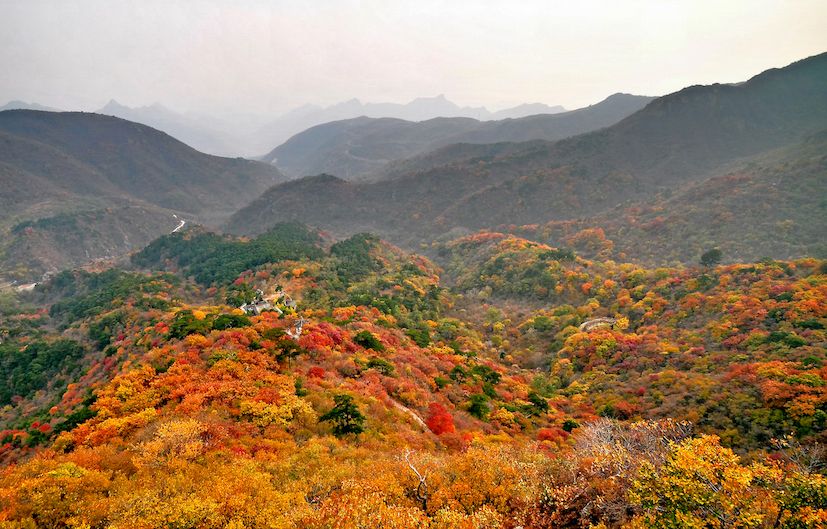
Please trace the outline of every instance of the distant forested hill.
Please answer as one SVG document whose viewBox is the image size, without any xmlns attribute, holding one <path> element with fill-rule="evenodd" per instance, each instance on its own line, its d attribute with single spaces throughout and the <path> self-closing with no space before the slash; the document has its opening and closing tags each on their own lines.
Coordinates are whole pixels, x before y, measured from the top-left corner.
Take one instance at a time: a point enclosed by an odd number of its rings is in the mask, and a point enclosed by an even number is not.
<svg viewBox="0 0 827 529">
<path fill-rule="evenodd" d="M 263 160 L 276 165 L 288 175 L 299 177 L 329 172 L 347 180 L 380 179 L 385 176 L 384 169 L 393 162 L 455 143 L 482 143 L 515 142 L 533 140 L 557 140 L 612 125 L 645 106 L 653 98 L 626 94 L 616 94 L 594 105 L 569 112 L 533 115 L 514 119 L 482 121 L 465 117 L 437 118 L 419 122 L 390 118 L 374 118 L 362 117 L 322 124 L 295 135 L 265 156 Z"/>
<path fill-rule="evenodd" d="M 652 101 L 646 107 L 609 128 L 552 143 L 542 141 L 477 145 L 455 144 L 392 165 L 386 180 L 373 183 L 350 183 L 328 176 L 308 178 L 276 186 L 230 219 L 229 228 L 240 233 L 251 233 L 283 220 L 298 220 L 343 234 L 369 229 L 400 243 L 413 244 L 444 236 L 495 226 L 530 224 L 585 219 L 621 208 L 686 193 L 709 178 L 725 175 L 753 159 L 766 161 L 772 151 L 801 143 L 827 126 L 827 53 L 757 75 L 741 85 L 694 86 Z M 735 230 L 723 231 L 721 245 L 739 237 L 755 241 L 754 249 L 743 257 L 756 257 L 774 235 L 750 222 L 740 209 L 731 211 L 735 224 L 752 231 L 745 235 Z M 798 216 L 807 215 L 819 226 L 824 211 L 815 209 L 811 200 L 793 206 L 791 194 L 777 193 L 780 210 L 799 208 Z M 792 150 L 776 169 L 780 176 L 797 171 Z M 824 179 L 812 178 L 810 192 L 821 193 Z M 683 256 L 695 250 L 681 249 Z M 819 175 L 817 162 L 811 167 Z M 691 235 L 691 225 L 684 234 Z"/>
<path fill-rule="evenodd" d="M 165 134 L 149 127 L 112 117 L 86 113 L 63 113 L 23 110 L 0 111 L 0 228 L 6 232 L 0 249 L 5 269 L 41 271 L 81 263 L 96 257 L 113 256 L 140 245 L 175 228 L 179 223 L 174 214 L 193 221 L 218 223 L 273 184 L 285 180 L 275 167 L 249 160 L 222 158 L 201 153 Z"/>
</svg>

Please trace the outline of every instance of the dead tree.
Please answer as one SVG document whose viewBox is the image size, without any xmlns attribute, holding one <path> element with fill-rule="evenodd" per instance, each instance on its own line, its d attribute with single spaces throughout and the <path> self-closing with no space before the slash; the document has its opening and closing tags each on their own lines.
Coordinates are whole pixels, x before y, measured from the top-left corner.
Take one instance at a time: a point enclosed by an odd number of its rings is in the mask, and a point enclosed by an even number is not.
<svg viewBox="0 0 827 529">
<path fill-rule="evenodd" d="M 414 451 L 407 449 L 404 458 L 406 463 L 416 476 L 419 481 L 415 491 L 415 496 L 418 501 L 421 502 L 422 511 L 427 512 L 428 491 L 427 478 L 427 472 L 421 473 L 418 470 L 411 461 L 411 456 Z"/>
<path fill-rule="evenodd" d="M 293 328 L 286 332 L 287 335 L 294 340 L 298 340 L 301 335 L 304 324 L 306 320 L 305 321 L 303 317 L 299 317 L 301 318 L 294 324 Z"/>
</svg>

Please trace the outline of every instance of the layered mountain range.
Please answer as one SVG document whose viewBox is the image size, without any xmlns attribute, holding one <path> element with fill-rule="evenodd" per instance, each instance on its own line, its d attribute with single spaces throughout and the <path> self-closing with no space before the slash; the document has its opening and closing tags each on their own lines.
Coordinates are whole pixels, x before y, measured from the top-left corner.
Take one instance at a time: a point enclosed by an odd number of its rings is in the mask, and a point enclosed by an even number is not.
<svg viewBox="0 0 827 529">
<path fill-rule="evenodd" d="M 261 128 L 258 136 L 270 142 L 268 148 L 283 143 L 293 136 L 307 129 L 321 124 L 360 117 L 379 118 L 393 118 L 408 121 L 424 121 L 442 117 L 462 117 L 480 120 L 497 120 L 518 118 L 538 114 L 554 114 L 566 111 L 562 106 L 551 106 L 541 103 L 527 103 L 493 112 L 483 107 L 463 107 L 452 102 L 443 95 L 432 97 L 419 97 L 405 104 L 393 103 L 363 103 L 357 98 L 326 107 L 314 105 L 305 105 L 289 112 L 272 121 Z"/>
<path fill-rule="evenodd" d="M 536 140 L 552 141 L 599 129 L 613 124 L 640 109 L 653 98 L 616 93 L 603 101 L 588 107 L 568 112 L 546 113 L 522 117 L 485 121 L 469 118 L 436 118 L 418 122 L 391 118 L 370 118 L 365 116 L 318 125 L 294 136 L 261 159 L 275 165 L 287 175 L 298 177 L 329 172 L 347 180 L 382 178 L 382 170 L 391 162 L 433 150 L 450 144 L 463 143 L 479 144 Z"/>
<path fill-rule="evenodd" d="M 275 117 L 238 112 L 223 116 L 212 113 L 180 112 L 158 103 L 145 106 L 127 106 L 113 99 L 94 112 L 136 122 L 158 129 L 200 151 L 214 155 L 256 157 L 311 127 L 329 122 L 360 117 L 391 118 L 413 121 L 421 121 L 442 117 L 463 117 L 481 120 L 503 120 L 541 114 L 552 114 L 566 112 L 562 106 L 551 106 L 541 103 L 526 103 L 497 111 L 490 111 L 483 107 L 464 107 L 451 102 L 443 94 L 435 97 L 420 97 L 405 104 L 393 103 L 363 103 L 356 98 L 326 107 L 307 104 Z M 17 109 L 55 111 L 59 109 L 38 104 L 15 100 L 0 107 L 0 111 Z"/>
<path fill-rule="evenodd" d="M 140 107 L 130 107 L 121 104 L 113 99 L 95 113 L 117 117 L 130 121 L 143 124 L 167 133 L 186 144 L 202 152 L 222 156 L 236 156 L 244 153 L 245 149 L 239 131 L 228 124 L 201 116 L 183 114 L 174 111 L 158 103 L 152 105 Z"/>
<path fill-rule="evenodd" d="M 827 440 L 827 66 L 825 53 L 734 85 L 694 86 L 648 102 L 621 95 L 583 111 L 490 122 L 450 117 L 420 122 L 364 118 L 319 126 L 291 140 L 275 161 L 329 167 L 331 173 L 289 180 L 271 163 L 206 155 L 155 129 L 108 115 L 17 110 L 0 111 L 0 522 L 3 528 L 137 528 L 420 529 L 821 527 L 827 518 L 827 478 L 822 447 Z M 620 101 L 639 106 L 601 126 L 600 108 Z"/>
<path fill-rule="evenodd" d="M 24 110 L 0 112 L 0 221 L 0 226 L 10 234 L 4 240 L 6 265 L 41 272 L 80 264 L 90 259 L 121 254 L 175 228 L 179 223 L 178 217 L 208 224 L 218 224 L 266 189 L 285 178 L 273 166 L 248 160 L 223 158 L 203 154 L 164 133 L 146 126 L 112 117 L 86 113 L 60 113 Z M 45 259 L 42 247 L 48 247 L 53 258 Z"/>
<path fill-rule="evenodd" d="M 695 86 L 655 99 L 618 94 L 592 106 L 575 111 L 492 121 L 442 117 L 422 122 L 366 117 L 314 126 L 274 150 L 267 159 L 285 169 L 286 177 L 273 164 L 205 155 L 164 133 L 144 125 L 100 114 L 12 110 L 0 112 L 0 228 L 4 229 L 2 261 L 6 276 L 32 279 L 45 272 L 84 264 L 94 259 L 120 256 L 185 223 L 218 226 L 239 234 L 258 234 L 281 221 L 300 221 L 341 236 L 368 231 L 410 248 L 484 229 L 512 230 L 546 243 L 565 244 L 578 232 L 599 229 L 613 244 L 615 256 L 652 263 L 692 261 L 705 249 L 720 246 L 732 260 L 824 254 L 819 235 L 827 227 L 824 147 L 827 122 L 827 53 L 730 85 Z M 322 174 L 290 180 L 317 171 Z"/>
<path fill-rule="evenodd" d="M 749 167 L 756 156 L 765 164 L 774 150 L 820 140 L 808 137 L 827 128 L 827 54 L 821 54 L 781 68 L 767 71 L 737 85 L 694 86 L 653 100 L 641 110 L 607 128 L 555 142 L 539 141 L 473 145 L 466 143 L 454 144 L 387 165 L 379 182 L 350 182 L 328 173 L 278 185 L 232 217 L 227 227 L 239 233 L 254 233 L 278 221 L 295 220 L 312 224 L 342 235 L 362 231 L 377 232 L 399 243 L 413 245 L 445 236 L 503 225 L 516 225 L 575 220 L 598 226 L 618 208 L 653 207 L 672 195 L 689 207 L 700 183 Z M 823 197 L 827 191 L 823 162 L 807 159 L 810 168 L 802 173 L 791 171 L 788 178 L 809 178 L 809 193 Z M 680 256 L 699 252 L 698 244 L 727 244 L 744 236 L 736 230 L 720 239 L 713 234 L 683 239 Z M 760 229 L 736 209 L 729 220 L 747 231 Z M 810 211 L 810 223 L 819 228 L 827 227 L 824 209 Z M 740 251 L 739 256 L 760 258 L 766 248 L 760 245 Z M 760 186 L 742 190 L 757 196 L 740 200 L 754 205 L 763 191 Z M 788 162 L 779 162 L 782 174 L 790 167 Z M 790 253 L 798 255 L 806 250 L 801 246 Z M 789 210 L 788 204 L 779 204 L 781 210 Z"/>
</svg>

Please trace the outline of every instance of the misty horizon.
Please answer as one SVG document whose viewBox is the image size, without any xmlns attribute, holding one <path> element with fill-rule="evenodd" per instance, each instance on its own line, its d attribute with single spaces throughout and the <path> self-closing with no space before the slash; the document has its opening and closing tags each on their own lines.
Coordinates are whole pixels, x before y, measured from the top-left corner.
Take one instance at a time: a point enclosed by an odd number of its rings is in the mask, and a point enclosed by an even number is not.
<svg viewBox="0 0 827 529">
<path fill-rule="evenodd" d="M 279 116 L 308 104 L 325 107 L 356 99 L 364 103 L 406 104 L 417 98 L 441 95 L 461 107 L 484 107 L 492 112 L 531 102 L 574 109 L 598 102 L 617 92 L 660 96 L 690 85 L 742 82 L 755 73 L 827 50 L 827 6 L 822 2 L 708 2 L 691 4 L 636 2 L 621 5 L 582 1 L 579 5 L 527 2 L 514 6 L 485 2 L 448 3 L 432 1 L 415 4 L 351 1 L 321 4 L 249 0 L 237 3 L 143 2 L 136 4 L 90 0 L 70 3 L 2 1 L 4 16 L 0 22 L 0 64 L 7 73 L 0 84 L 0 102 L 18 100 L 66 110 L 96 111 L 113 99 L 131 108 L 160 104 L 182 114 L 217 116 Z"/>
<path fill-rule="evenodd" d="M 322 110 L 345 106 L 351 104 L 359 104 L 364 106 L 379 105 L 387 105 L 406 106 L 417 102 L 431 100 L 444 100 L 455 105 L 461 109 L 486 111 L 493 114 L 525 106 L 542 105 L 553 108 L 557 107 L 557 112 L 568 112 L 582 107 L 572 108 L 550 102 L 528 100 L 509 105 L 491 106 L 481 105 L 477 106 L 464 104 L 448 97 L 443 93 L 419 96 L 409 100 L 394 101 L 390 100 L 368 100 L 358 97 L 351 97 L 329 104 L 325 104 L 309 101 L 273 114 L 255 116 L 262 120 L 283 117 L 295 112 L 305 110 Z M 238 117 L 238 114 L 213 114 L 208 111 L 186 111 L 177 108 L 160 100 L 145 104 L 129 104 L 117 97 L 111 97 L 99 104 L 82 107 L 61 108 L 45 104 L 41 101 L 17 97 L 0 101 L 0 108 L 4 105 L 11 107 L 19 104 L 23 108 L 29 105 L 43 107 L 52 111 L 71 112 L 98 112 L 111 105 L 117 105 L 133 110 L 161 109 L 193 117 L 216 117 L 223 118 Z M 583 106 L 589 106 L 597 103 L 613 95 L 620 94 L 625 92 L 617 91 Z"/>
</svg>

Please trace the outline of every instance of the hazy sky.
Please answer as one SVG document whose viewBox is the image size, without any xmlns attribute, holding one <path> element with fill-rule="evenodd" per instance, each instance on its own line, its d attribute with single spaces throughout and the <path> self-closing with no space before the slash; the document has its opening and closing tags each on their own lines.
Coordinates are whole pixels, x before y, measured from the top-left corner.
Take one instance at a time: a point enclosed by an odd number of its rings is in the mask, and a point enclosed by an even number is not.
<svg viewBox="0 0 827 529">
<path fill-rule="evenodd" d="M 278 112 L 305 103 L 329 104 L 354 97 L 367 101 L 405 102 L 415 97 L 442 94 L 461 105 L 485 105 L 494 109 L 520 102 L 542 102 L 574 108 L 589 104 L 617 91 L 659 96 L 691 84 L 741 81 L 760 71 L 827 50 L 827 0 L 552 1 L 320 0 L 287 1 L 109 0 L 0 0 L 0 103 L 17 98 L 67 109 L 97 109 L 112 97 L 131 106 L 160 102 L 179 110 L 226 112 Z"/>
</svg>

